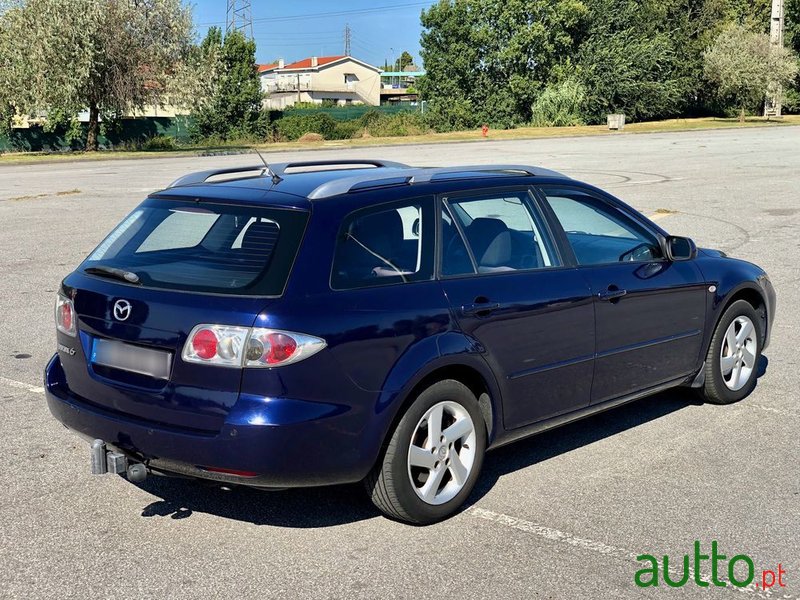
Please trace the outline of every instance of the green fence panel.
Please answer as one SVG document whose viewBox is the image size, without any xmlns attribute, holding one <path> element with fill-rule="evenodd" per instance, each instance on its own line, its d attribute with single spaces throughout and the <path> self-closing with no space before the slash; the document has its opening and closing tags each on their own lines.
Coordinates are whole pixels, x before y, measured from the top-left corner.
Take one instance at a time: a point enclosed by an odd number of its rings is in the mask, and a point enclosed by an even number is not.
<svg viewBox="0 0 800 600">
<path fill-rule="evenodd" d="M 105 132 L 99 136 L 99 143 L 102 148 L 111 148 L 128 143 L 143 142 L 150 138 L 158 136 L 170 137 L 181 143 L 190 141 L 191 118 L 186 115 L 176 117 L 152 117 L 124 119 L 105 128 Z M 82 133 L 79 139 L 69 142 L 66 138 L 66 129 L 60 128 L 48 133 L 38 126 L 22 129 L 13 129 L 7 134 L 0 134 L 0 152 L 24 151 L 31 152 L 43 151 L 60 152 L 71 150 L 81 150 L 85 148 L 87 125 L 81 124 Z"/>
</svg>

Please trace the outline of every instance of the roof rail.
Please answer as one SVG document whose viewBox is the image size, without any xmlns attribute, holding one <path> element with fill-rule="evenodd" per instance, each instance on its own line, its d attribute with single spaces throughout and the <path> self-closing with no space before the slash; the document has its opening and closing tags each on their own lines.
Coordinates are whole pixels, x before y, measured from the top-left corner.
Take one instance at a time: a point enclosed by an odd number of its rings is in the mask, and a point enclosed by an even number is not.
<svg viewBox="0 0 800 600">
<path fill-rule="evenodd" d="M 426 169 L 419 175 L 415 175 L 412 183 L 425 183 L 429 182 L 435 177 L 439 175 L 466 173 L 472 172 L 501 173 L 505 174 L 518 173 L 528 176 L 542 176 L 545 169 L 522 165 L 470 165 L 466 166 L 449 167 Z"/>
<path fill-rule="evenodd" d="M 201 184 L 214 176 L 239 173 L 260 171 L 262 175 L 268 170 L 263 163 L 262 164 L 209 170 L 190 173 L 179 178 L 171 183 L 167 189 L 177 187 Z"/>
<path fill-rule="evenodd" d="M 397 162 L 380 160 L 364 159 L 346 159 L 344 160 L 326 160 L 296 161 L 292 162 L 271 164 L 270 167 L 273 173 L 281 177 L 285 175 L 287 170 L 297 168 L 320 167 L 330 167 L 341 166 L 345 167 L 360 166 L 366 166 L 380 168 L 389 168 L 406 169 L 410 168 L 408 165 Z"/>
<path fill-rule="evenodd" d="M 331 180 L 319 186 L 309 194 L 308 198 L 314 200 L 328 198 L 350 192 L 357 188 L 362 189 L 384 185 L 408 185 L 428 183 L 438 176 L 443 175 L 457 175 L 477 172 L 491 174 L 491 173 L 506 174 L 520 173 L 525 176 L 546 177 L 565 177 L 563 174 L 547 169 L 522 165 L 473 165 L 467 166 L 436 168 L 408 168 L 398 171 L 386 171 L 379 174 L 368 171 L 352 176 Z"/>
</svg>

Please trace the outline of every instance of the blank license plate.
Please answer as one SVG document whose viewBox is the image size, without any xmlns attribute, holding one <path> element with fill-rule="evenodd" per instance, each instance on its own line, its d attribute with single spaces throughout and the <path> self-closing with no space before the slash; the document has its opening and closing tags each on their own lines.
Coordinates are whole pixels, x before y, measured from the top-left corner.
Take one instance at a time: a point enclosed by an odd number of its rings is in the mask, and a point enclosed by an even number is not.
<svg viewBox="0 0 800 600">
<path fill-rule="evenodd" d="M 100 339 L 94 339 L 91 362 L 95 364 L 136 373 L 159 379 L 169 379 L 172 354 L 168 352 L 135 346 L 116 341 Z"/>
</svg>

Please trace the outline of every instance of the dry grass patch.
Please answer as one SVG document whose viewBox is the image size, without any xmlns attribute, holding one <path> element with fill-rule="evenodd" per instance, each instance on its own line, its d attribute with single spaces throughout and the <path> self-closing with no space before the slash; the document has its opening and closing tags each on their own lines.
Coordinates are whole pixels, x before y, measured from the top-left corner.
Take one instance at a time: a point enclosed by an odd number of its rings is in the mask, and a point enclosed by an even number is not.
<svg viewBox="0 0 800 600">
<path fill-rule="evenodd" d="M 297 140 L 300 142 L 320 142 L 325 140 L 324 136 L 318 133 L 306 133 Z"/>
</svg>

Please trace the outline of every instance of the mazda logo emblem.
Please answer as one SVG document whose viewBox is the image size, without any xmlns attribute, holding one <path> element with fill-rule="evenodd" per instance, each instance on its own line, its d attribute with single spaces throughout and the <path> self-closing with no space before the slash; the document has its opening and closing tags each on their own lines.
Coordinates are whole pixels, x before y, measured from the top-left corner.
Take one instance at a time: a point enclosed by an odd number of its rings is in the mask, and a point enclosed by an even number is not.
<svg viewBox="0 0 800 600">
<path fill-rule="evenodd" d="M 113 314 L 115 318 L 119 321 L 124 321 L 128 319 L 131 313 L 132 308 L 130 302 L 123 299 L 121 299 L 116 301 L 113 307 Z"/>
</svg>

